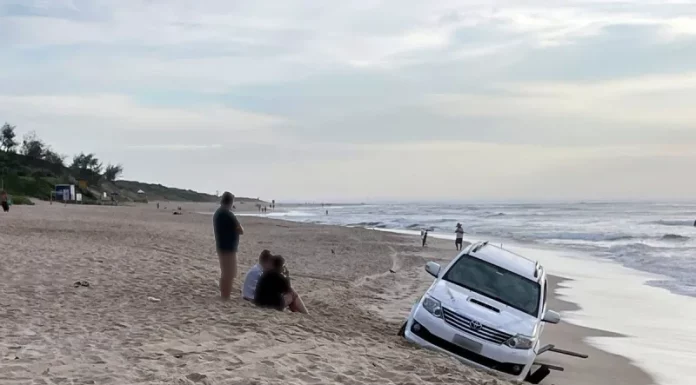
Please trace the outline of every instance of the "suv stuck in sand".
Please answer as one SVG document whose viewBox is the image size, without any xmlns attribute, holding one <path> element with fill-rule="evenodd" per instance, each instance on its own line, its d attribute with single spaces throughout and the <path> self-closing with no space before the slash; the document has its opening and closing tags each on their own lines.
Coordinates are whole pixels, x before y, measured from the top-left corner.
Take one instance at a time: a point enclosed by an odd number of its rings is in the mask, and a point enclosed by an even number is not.
<svg viewBox="0 0 696 385">
<path fill-rule="evenodd" d="M 420 300 L 414 306 L 400 333 L 409 341 L 429 348 L 445 352 L 473 365 L 495 370 L 517 380 L 537 383 L 548 374 L 548 368 L 541 365 L 541 370 L 532 371 L 537 355 L 548 349 L 540 346 L 539 339 L 545 323 L 559 323 L 560 314 L 547 309 L 547 281 L 545 271 L 539 263 L 485 242 L 473 244 L 466 248 L 444 268 L 433 262 L 426 264 L 426 271 L 436 279 Z"/>
</svg>

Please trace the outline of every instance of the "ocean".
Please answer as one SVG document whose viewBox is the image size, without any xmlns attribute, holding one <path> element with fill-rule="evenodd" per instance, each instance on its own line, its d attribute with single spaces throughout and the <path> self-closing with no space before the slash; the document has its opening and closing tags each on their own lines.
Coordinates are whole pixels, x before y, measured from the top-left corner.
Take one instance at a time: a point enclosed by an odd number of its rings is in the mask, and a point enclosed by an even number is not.
<svg viewBox="0 0 696 385">
<path fill-rule="evenodd" d="M 696 267 L 696 203 L 587 203 L 523 204 L 381 204 L 313 206 L 287 206 L 262 216 L 292 221 L 356 227 L 418 235 L 422 229 L 428 229 L 433 237 L 453 240 L 456 223 L 462 223 L 466 232 L 465 241 L 489 240 L 542 263 L 548 272 L 571 279 L 558 292 L 563 298 L 579 305 L 581 310 L 563 313 L 563 320 L 577 325 L 623 334 L 624 338 L 592 337 L 587 342 L 603 350 L 626 357 L 651 374 L 660 385 L 694 385 L 696 381 L 692 368 L 696 358 Z"/>
<path fill-rule="evenodd" d="M 638 203 L 575 203 L 563 204 L 400 204 L 321 206 L 291 206 L 284 212 L 270 213 L 266 216 L 294 221 L 403 231 L 417 233 L 422 229 L 428 229 L 433 237 L 453 238 L 456 224 L 461 222 L 469 238 L 492 240 L 503 242 L 509 241 L 528 246 L 556 247 L 566 250 L 576 250 L 593 257 L 612 260 L 631 268 L 661 275 L 667 279 L 649 282 L 681 295 L 696 296 L 696 204 Z"/>
</svg>

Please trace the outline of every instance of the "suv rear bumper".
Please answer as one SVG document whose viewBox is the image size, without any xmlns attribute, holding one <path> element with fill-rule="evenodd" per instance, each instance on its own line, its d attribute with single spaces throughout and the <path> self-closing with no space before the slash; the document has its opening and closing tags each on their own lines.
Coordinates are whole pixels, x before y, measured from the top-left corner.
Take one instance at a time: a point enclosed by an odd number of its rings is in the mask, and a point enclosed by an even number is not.
<svg viewBox="0 0 696 385">
<path fill-rule="evenodd" d="M 533 350 L 515 350 L 503 345 L 499 345 L 483 340 L 454 328 L 445 323 L 441 318 L 435 317 L 425 310 L 418 304 L 408 319 L 404 334 L 407 340 L 416 344 L 449 354 L 471 365 L 485 369 L 494 370 L 516 380 L 523 381 L 529 372 L 536 356 Z M 481 343 L 483 346 L 480 353 L 473 352 L 453 343 L 455 334 Z"/>
</svg>

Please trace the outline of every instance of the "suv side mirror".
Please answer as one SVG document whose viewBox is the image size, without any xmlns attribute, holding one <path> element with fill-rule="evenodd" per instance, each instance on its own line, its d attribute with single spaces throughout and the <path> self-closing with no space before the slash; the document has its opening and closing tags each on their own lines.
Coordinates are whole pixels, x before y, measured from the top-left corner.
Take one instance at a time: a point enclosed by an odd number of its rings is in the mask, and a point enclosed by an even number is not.
<svg viewBox="0 0 696 385">
<path fill-rule="evenodd" d="M 557 324 L 560 322 L 561 318 L 560 314 L 552 310 L 547 310 L 544 315 L 542 321 L 548 323 L 553 324 Z"/>
<path fill-rule="evenodd" d="M 427 272 L 431 275 L 436 278 L 438 277 L 441 269 L 440 265 L 434 262 L 428 262 L 425 267 L 426 272 Z"/>
</svg>

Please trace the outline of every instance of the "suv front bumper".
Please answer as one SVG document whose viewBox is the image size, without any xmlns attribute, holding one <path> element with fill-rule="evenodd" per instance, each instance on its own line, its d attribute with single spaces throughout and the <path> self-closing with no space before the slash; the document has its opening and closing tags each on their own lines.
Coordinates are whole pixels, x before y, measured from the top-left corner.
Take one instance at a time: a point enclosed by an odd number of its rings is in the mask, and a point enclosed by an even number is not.
<svg viewBox="0 0 696 385">
<path fill-rule="evenodd" d="M 499 345 L 480 339 L 475 336 L 454 328 L 446 323 L 440 318 L 434 316 L 421 307 L 419 303 L 412 312 L 408 320 L 404 333 L 407 340 L 416 344 L 453 355 L 460 360 L 475 366 L 486 369 L 495 370 L 512 378 L 522 381 L 526 378 L 536 357 L 534 350 L 516 350 L 503 345 Z M 482 347 L 480 353 L 473 352 L 453 342 L 456 335 L 481 343 Z"/>
</svg>

